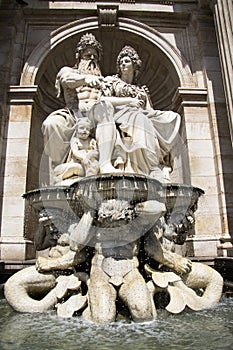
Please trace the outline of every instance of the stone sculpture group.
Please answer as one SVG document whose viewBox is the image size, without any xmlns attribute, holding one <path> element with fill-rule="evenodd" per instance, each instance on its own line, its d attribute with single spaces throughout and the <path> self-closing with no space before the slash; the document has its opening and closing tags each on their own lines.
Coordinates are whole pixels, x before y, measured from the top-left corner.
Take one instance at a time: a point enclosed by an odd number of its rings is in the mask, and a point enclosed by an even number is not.
<svg viewBox="0 0 233 350">
<path fill-rule="evenodd" d="M 22 312 L 43 312 L 55 307 L 59 316 L 70 317 L 79 313 L 84 319 L 97 323 L 107 323 L 115 321 L 120 313 L 138 322 L 150 321 L 156 318 L 156 296 L 158 292 L 169 295 L 169 300 L 165 306 L 166 310 L 172 313 L 179 313 L 187 306 L 194 310 L 199 310 L 215 306 L 221 297 L 223 283 L 222 278 L 215 270 L 204 264 L 196 263 L 174 252 L 174 243 L 183 244 L 190 229 L 194 227 L 194 214 L 198 198 L 180 212 L 172 216 L 165 201 L 160 198 L 159 191 L 154 198 L 137 195 L 134 200 L 121 196 L 109 195 L 93 205 L 83 205 L 82 210 L 71 219 L 65 221 L 62 209 L 47 207 L 41 203 L 39 214 L 39 227 L 35 235 L 36 250 L 50 249 L 48 258 L 40 256 L 34 266 L 19 271 L 5 283 L 5 295 L 8 302 L 15 310 Z M 64 67 L 58 72 L 55 85 L 59 96 L 64 95 L 65 107 L 50 114 L 44 121 L 42 127 L 45 144 L 45 152 L 51 160 L 52 174 L 51 185 L 55 188 L 73 188 L 76 192 L 75 201 L 81 201 L 79 186 L 85 178 L 87 184 L 99 181 L 105 186 L 102 180 L 111 179 L 113 188 L 118 180 L 129 174 L 128 180 L 138 190 L 137 180 L 145 186 L 150 178 L 156 188 L 165 188 L 168 182 L 167 165 L 171 166 L 173 161 L 172 157 L 179 133 L 181 118 L 176 112 L 154 110 L 150 101 L 148 89 L 137 84 L 137 78 L 142 64 L 137 52 L 132 47 L 124 46 L 117 58 L 117 75 L 102 77 L 99 64 L 102 53 L 101 45 L 92 34 L 86 34 L 81 37 L 76 49 L 76 65 L 72 67 Z M 125 192 L 123 186 L 119 191 Z M 84 195 L 81 199 L 87 202 Z"/>
</svg>

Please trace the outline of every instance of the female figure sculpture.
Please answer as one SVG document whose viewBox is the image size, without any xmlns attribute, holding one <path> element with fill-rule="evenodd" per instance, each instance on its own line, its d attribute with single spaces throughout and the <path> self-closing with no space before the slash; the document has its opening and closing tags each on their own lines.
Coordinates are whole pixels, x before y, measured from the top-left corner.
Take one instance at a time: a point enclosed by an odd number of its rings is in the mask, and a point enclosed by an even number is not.
<svg viewBox="0 0 233 350">
<path fill-rule="evenodd" d="M 137 77 L 141 67 L 141 61 L 136 51 L 131 47 L 125 46 L 118 55 L 117 62 L 118 75 L 105 78 L 104 95 L 100 99 L 109 102 L 114 106 L 114 120 L 118 128 L 118 136 L 115 145 L 115 166 L 130 172 L 142 173 L 163 180 L 163 176 L 160 169 L 163 162 L 164 155 L 170 152 L 176 141 L 178 135 L 180 124 L 180 115 L 171 111 L 165 111 L 153 110 L 148 93 L 148 89 L 144 86 L 141 87 L 136 85 Z"/>
</svg>

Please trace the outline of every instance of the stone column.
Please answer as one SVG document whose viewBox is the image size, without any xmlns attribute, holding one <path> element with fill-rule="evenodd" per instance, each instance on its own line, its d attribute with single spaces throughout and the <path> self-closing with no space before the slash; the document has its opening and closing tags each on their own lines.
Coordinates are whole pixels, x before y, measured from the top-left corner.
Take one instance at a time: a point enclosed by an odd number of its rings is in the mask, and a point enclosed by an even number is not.
<svg viewBox="0 0 233 350">
<path fill-rule="evenodd" d="M 182 137 L 185 141 L 187 146 L 187 152 L 188 164 L 183 164 L 183 167 L 189 167 L 190 182 L 193 186 L 197 186 L 205 191 L 205 195 L 200 198 L 198 204 L 198 208 L 195 214 L 196 223 L 195 224 L 195 236 L 187 240 L 187 254 L 190 256 L 199 256 L 204 257 L 217 256 L 217 244 L 222 233 L 221 205 L 219 199 L 219 191 L 215 167 L 215 163 L 213 142 L 211 134 L 211 127 L 209 121 L 209 112 L 207 102 L 207 90 L 195 88 L 189 89 L 183 88 L 179 88 L 174 99 L 175 108 L 183 117 L 184 124 Z"/>
<path fill-rule="evenodd" d="M 233 37 L 232 33 L 233 23 L 233 4 L 232 0 L 212 0 L 212 8 L 214 17 L 216 33 L 218 41 L 218 46 L 222 69 L 222 74 L 224 83 L 225 91 L 228 113 L 229 120 L 229 124 L 231 131 L 231 138 L 233 142 L 233 83 L 233 68 L 232 70 L 233 62 Z"/>
<path fill-rule="evenodd" d="M 6 138 L 7 142 L 5 162 L 5 171 L 3 179 L 3 199 L 1 225 L 0 250 L 0 259 L 6 261 L 21 261 L 34 258 L 35 254 L 34 246 L 32 241 L 24 239 L 24 228 L 25 202 L 21 195 L 26 192 L 27 173 L 28 155 L 30 139 L 31 119 L 33 99 L 37 86 L 11 86 L 9 93 L 9 120 Z"/>
</svg>

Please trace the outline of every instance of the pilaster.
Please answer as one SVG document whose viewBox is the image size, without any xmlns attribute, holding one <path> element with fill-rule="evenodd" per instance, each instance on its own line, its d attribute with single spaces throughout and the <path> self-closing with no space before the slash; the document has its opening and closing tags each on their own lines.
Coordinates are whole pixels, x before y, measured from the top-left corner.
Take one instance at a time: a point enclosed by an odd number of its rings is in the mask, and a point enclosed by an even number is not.
<svg viewBox="0 0 233 350">
<path fill-rule="evenodd" d="M 190 181 L 193 186 L 197 186 L 205 191 L 204 196 L 200 197 L 198 204 L 198 208 L 195 214 L 196 223 L 195 224 L 195 237 L 188 239 L 187 244 L 187 254 L 190 256 L 217 256 L 217 245 L 223 233 L 222 217 L 220 211 L 220 192 L 216 176 L 216 172 L 214 152 L 211 129 L 209 121 L 209 112 L 207 100 L 207 90 L 195 88 L 189 89 L 183 88 L 179 88 L 174 99 L 174 105 L 176 109 L 183 117 L 184 126 L 182 135 L 185 140 L 186 145 L 187 157 L 189 164 L 183 164 L 184 167 L 189 165 L 189 171 Z"/>
<path fill-rule="evenodd" d="M 232 33 L 233 23 L 233 4 L 232 0 L 212 0 L 212 9 L 214 17 L 216 34 L 217 35 L 218 43 L 219 54 L 221 63 L 226 98 L 230 130 L 231 134 L 231 139 L 233 143 L 233 89 L 232 85 L 233 77 L 233 68 L 232 70 L 233 62 L 233 37 Z"/>
<path fill-rule="evenodd" d="M 7 134 L 7 143 L 5 161 L 5 170 L 3 180 L 3 197 L 0 246 L 1 260 L 24 260 L 34 258 L 34 251 L 33 242 L 24 238 L 24 229 L 25 203 L 22 194 L 26 192 L 27 173 L 28 155 L 30 139 L 31 119 L 33 99 L 37 88 L 36 86 L 11 86 L 9 90 L 9 120 Z"/>
</svg>

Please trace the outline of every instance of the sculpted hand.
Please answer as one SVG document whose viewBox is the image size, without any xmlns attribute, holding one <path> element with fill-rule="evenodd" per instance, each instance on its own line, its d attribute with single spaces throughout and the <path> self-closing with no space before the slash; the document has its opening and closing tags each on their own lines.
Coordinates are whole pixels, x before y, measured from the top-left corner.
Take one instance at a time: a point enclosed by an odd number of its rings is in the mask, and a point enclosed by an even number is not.
<svg viewBox="0 0 233 350">
<path fill-rule="evenodd" d="M 80 255 L 76 257 L 76 252 L 69 249 L 63 256 L 55 258 L 50 258 L 40 257 L 37 259 L 35 267 L 36 267 L 37 271 L 42 272 L 51 271 L 55 270 L 68 269 L 74 266 L 74 265 L 84 261 L 85 257 L 84 255 L 80 253 Z"/>
<path fill-rule="evenodd" d="M 144 101 L 140 99 L 136 98 L 132 98 L 132 100 L 129 104 L 130 106 L 138 108 L 143 108 L 144 106 Z"/>
<path fill-rule="evenodd" d="M 93 151 L 89 151 L 86 155 L 84 159 L 83 157 L 83 162 L 84 164 L 89 161 L 95 159 L 97 160 L 99 155 L 99 152 L 96 150 L 91 150 Z"/>
<path fill-rule="evenodd" d="M 89 86 L 89 87 L 96 88 L 101 88 L 102 84 L 102 79 L 104 78 L 92 75 L 87 75 L 85 78 L 85 84 Z"/>
<path fill-rule="evenodd" d="M 142 91 L 138 93 L 137 97 L 140 101 L 141 105 L 144 106 L 146 105 L 147 97 L 146 93 L 144 92 L 146 91 Z"/>
<path fill-rule="evenodd" d="M 190 272 L 192 268 L 192 264 L 191 260 L 188 259 L 181 256 L 177 258 L 174 265 L 174 269 L 177 273 L 182 275 L 183 274 L 188 273 Z"/>
<path fill-rule="evenodd" d="M 49 271 L 53 269 L 53 266 L 50 266 L 51 260 L 47 258 L 43 257 L 38 257 L 37 261 L 36 262 L 35 266 L 38 272 L 44 272 Z"/>
</svg>

